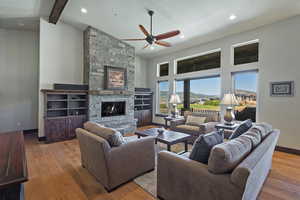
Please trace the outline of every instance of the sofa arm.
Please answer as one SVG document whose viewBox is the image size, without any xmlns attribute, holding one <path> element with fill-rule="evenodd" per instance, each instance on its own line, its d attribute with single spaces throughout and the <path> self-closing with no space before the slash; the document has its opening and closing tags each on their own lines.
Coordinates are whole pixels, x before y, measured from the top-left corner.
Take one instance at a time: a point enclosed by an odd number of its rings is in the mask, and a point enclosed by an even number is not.
<svg viewBox="0 0 300 200">
<path fill-rule="evenodd" d="M 201 163 L 196 161 L 191 160 L 184 156 L 175 154 L 170 152 L 163 151 L 158 154 L 157 179 L 157 195 L 163 199 L 181 200 L 182 199 L 199 199 L 199 195 L 203 199 L 219 199 L 221 200 L 230 199 L 234 200 L 237 199 L 241 200 L 242 194 L 230 181 L 230 174 L 213 174 L 208 171 L 207 165 Z"/>
<path fill-rule="evenodd" d="M 155 137 L 145 137 L 144 138 L 138 139 L 124 144 L 118 147 L 112 148 L 110 154 L 108 163 L 108 167 L 110 176 L 110 184 L 111 188 L 112 188 L 120 184 L 128 181 L 132 179 L 141 174 L 154 169 L 155 165 Z"/>
<path fill-rule="evenodd" d="M 204 134 L 209 133 L 216 130 L 215 126 L 220 122 L 208 122 L 203 124 L 202 124 L 198 127 L 200 127 L 200 132 Z"/>
<path fill-rule="evenodd" d="M 175 129 L 176 127 L 176 126 L 185 124 L 185 119 L 184 118 L 182 119 L 175 119 L 170 121 L 170 127 L 171 129 Z"/>
</svg>

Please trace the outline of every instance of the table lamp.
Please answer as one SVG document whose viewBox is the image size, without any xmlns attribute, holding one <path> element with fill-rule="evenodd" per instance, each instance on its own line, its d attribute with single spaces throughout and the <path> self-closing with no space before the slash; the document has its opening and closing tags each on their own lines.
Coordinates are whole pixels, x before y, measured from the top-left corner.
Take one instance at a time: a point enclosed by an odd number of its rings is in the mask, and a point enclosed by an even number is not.
<svg viewBox="0 0 300 200">
<path fill-rule="evenodd" d="M 170 98 L 170 99 L 169 103 L 173 105 L 173 108 L 172 117 L 176 118 L 179 114 L 177 107 L 177 104 L 181 103 L 181 101 L 179 95 L 175 94 L 172 94 Z"/>
<path fill-rule="evenodd" d="M 232 122 L 235 120 L 235 116 L 233 112 L 233 106 L 238 105 L 238 102 L 234 94 L 228 93 L 229 94 L 225 94 L 221 102 L 221 105 L 223 105 L 227 106 L 226 111 L 224 117 L 225 125 L 231 125 L 235 124 Z"/>
</svg>

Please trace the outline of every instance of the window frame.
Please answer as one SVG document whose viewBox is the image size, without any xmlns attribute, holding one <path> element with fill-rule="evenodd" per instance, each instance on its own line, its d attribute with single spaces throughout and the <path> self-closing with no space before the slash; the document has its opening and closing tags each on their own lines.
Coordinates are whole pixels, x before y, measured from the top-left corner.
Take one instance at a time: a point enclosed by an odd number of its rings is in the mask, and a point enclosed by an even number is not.
<svg viewBox="0 0 300 200">
<path fill-rule="evenodd" d="M 255 40 L 251 40 L 244 42 L 235 44 L 231 46 L 231 54 L 230 59 L 231 65 L 237 67 L 235 66 L 251 65 L 259 63 L 260 57 L 259 55 L 261 43 L 259 39 L 253 39 Z M 247 63 L 239 64 L 235 65 L 234 62 L 234 51 L 236 47 L 247 46 L 245 45 L 255 44 L 253 43 L 258 43 L 258 61 L 256 62 Z"/>
<path fill-rule="evenodd" d="M 170 73 L 170 62 L 166 61 L 167 62 L 162 62 L 157 64 L 157 74 L 156 74 L 158 78 L 164 77 L 162 78 L 169 77 Z M 168 75 L 162 76 L 160 74 L 160 66 L 165 64 L 168 64 Z"/>
<path fill-rule="evenodd" d="M 259 86 L 260 76 L 259 69 L 250 69 L 248 70 L 243 70 L 231 72 L 231 86 L 232 90 L 231 92 L 235 94 L 235 92 L 236 88 L 234 75 L 243 73 L 256 72 L 257 81 L 256 90 L 256 122 L 259 122 L 259 114 L 260 108 L 259 99 L 260 101 Z"/>
<path fill-rule="evenodd" d="M 220 80 L 219 89 L 220 87 L 220 94 L 219 92 L 220 102 L 222 99 L 222 79 L 221 74 L 217 74 L 219 75 L 204 76 L 198 77 L 194 77 L 189 79 L 191 83 L 192 80 L 206 79 L 213 78 L 219 78 Z M 221 105 L 219 105 L 220 110 L 219 110 L 221 113 Z M 189 92 L 190 93 L 191 91 L 191 87 Z M 191 102 L 188 103 L 191 105 Z"/>
<path fill-rule="evenodd" d="M 160 112 L 160 89 L 159 84 L 162 82 L 167 82 L 168 84 L 168 91 L 167 100 L 169 99 L 170 95 L 170 81 L 168 80 L 158 80 L 156 83 L 156 94 L 158 95 L 156 95 L 155 116 L 162 117 L 168 116 L 169 113 L 165 114 Z M 169 103 L 167 103 L 168 113 L 169 111 Z"/>
<path fill-rule="evenodd" d="M 221 74 L 215 74 L 217 75 L 212 75 L 200 76 L 196 77 L 184 78 L 176 78 L 174 79 L 175 83 L 175 87 L 174 90 L 176 93 L 176 81 L 182 81 L 189 80 L 191 82 L 193 80 L 205 79 L 214 78 L 219 78 L 220 80 L 219 89 L 220 87 L 220 94 L 219 92 L 220 99 L 221 101 L 222 93 L 222 79 Z M 189 93 L 190 95 L 191 89 L 190 87 Z M 184 103 L 184 99 L 182 99 L 183 105 Z M 191 103 L 189 100 L 189 108 Z M 221 110 L 221 104 L 220 106 L 220 112 Z M 183 107 L 185 109 L 189 109 L 184 107 Z M 185 96 L 185 94 L 182 95 Z M 190 98 L 189 99 L 190 101 Z"/>
<path fill-rule="evenodd" d="M 207 51 L 195 54 L 194 54 L 187 56 L 178 58 L 174 60 L 174 75 L 179 76 L 189 75 L 190 74 L 197 73 L 205 71 L 220 69 L 221 69 L 222 57 L 222 52 L 221 48 L 216 48 L 218 49 L 214 49 Z M 178 74 L 178 62 L 184 60 L 193 58 L 206 55 L 208 54 L 217 53 L 215 52 L 220 52 L 221 56 L 220 54 L 220 68 L 216 68 L 204 70 L 196 71 L 191 72 L 183 73 Z"/>
</svg>

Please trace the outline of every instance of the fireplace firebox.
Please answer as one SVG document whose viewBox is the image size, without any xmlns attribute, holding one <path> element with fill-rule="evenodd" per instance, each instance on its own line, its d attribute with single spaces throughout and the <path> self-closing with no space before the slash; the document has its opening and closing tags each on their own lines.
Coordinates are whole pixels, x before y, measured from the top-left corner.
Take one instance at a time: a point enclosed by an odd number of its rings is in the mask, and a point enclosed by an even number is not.
<svg viewBox="0 0 300 200">
<path fill-rule="evenodd" d="M 120 101 L 118 102 L 102 102 L 101 111 L 101 116 L 103 117 L 107 117 L 118 116 L 125 115 L 126 113 L 126 102 L 124 101 Z"/>
</svg>

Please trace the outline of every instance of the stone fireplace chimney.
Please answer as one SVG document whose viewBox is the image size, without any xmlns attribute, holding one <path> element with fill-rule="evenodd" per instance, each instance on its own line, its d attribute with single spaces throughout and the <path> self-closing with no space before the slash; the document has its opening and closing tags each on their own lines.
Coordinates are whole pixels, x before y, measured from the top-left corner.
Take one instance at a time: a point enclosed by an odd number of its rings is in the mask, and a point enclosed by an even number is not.
<svg viewBox="0 0 300 200">
<path fill-rule="evenodd" d="M 134 89 L 135 57 L 135 49 L 131 46 L 114 37 L 92 27 L 88 27 L 84 32 L 84 82 L 89 85 L 89 120 L 102 124 L 108 127 L 116 128 L 122 131 L 123 133 L 132 132 L 136 129 L 136 122 L 134 118 Z M 126 78 L 124 90 L 110 90 L 106 88 L 106 79 L 105 66 L 108 66 L 120 68 L 125 68 Z M 102 106 L 112 105 L 116 106 L 124 104 L 118 104 L 118 102 L 124 102 L 125 104 L 125 113 L 123 112 L 117 115 L 111 115 L 103 114 Z M 118 111 L 124 108 L 117 108 Z"/>
</svg>

